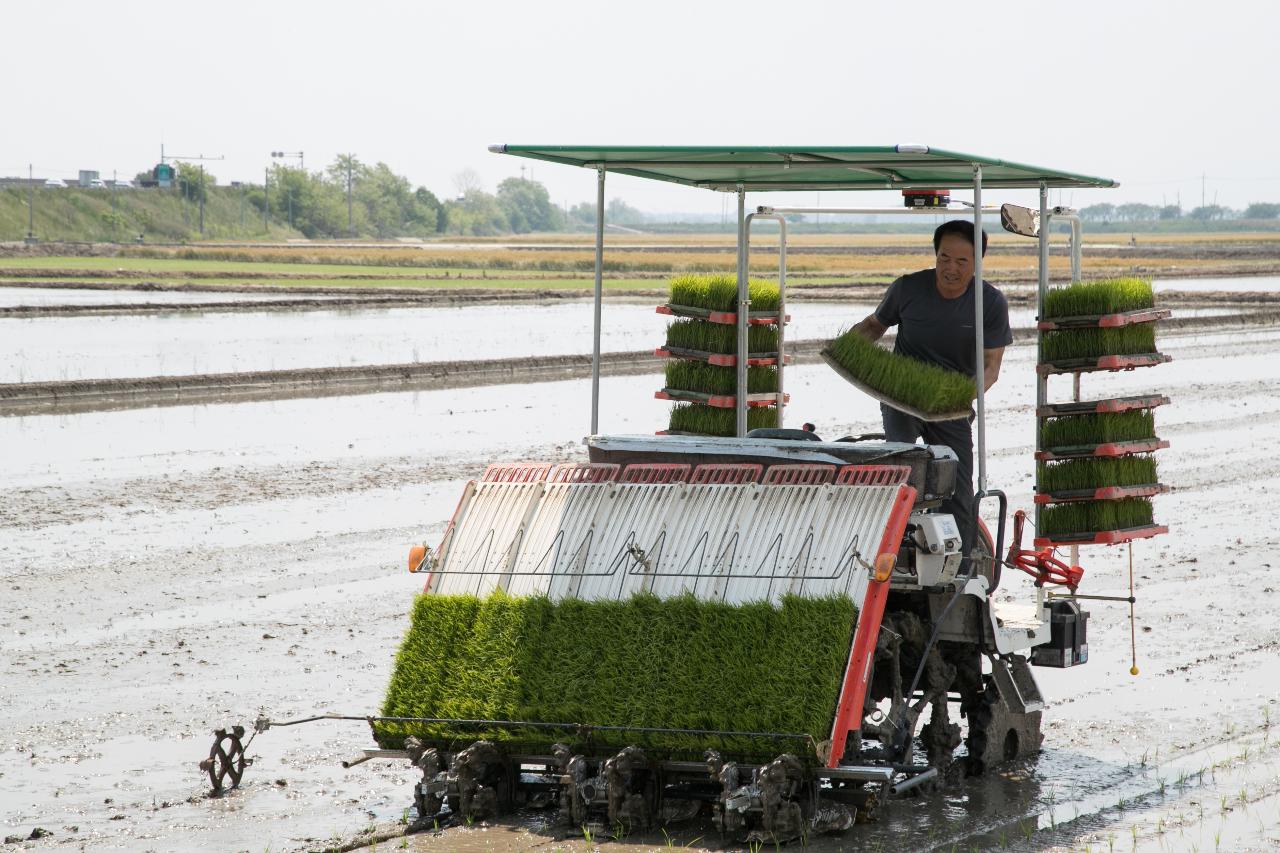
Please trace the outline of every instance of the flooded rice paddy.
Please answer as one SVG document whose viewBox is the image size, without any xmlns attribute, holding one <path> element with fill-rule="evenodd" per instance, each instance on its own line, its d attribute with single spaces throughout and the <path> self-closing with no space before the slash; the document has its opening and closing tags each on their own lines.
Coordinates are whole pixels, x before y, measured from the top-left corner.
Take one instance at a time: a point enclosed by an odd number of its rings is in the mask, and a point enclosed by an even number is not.
<svg viewBox="0 0 1280 853">
<path fill-rule="evenodd" d="M 135 315 L 0 318 L 0 337 L 9 356 L 0 363 L 0 383 L 109 379 L 556 355 L 591 351 L 593 308 L 588 300 L 549 304 L 493 305 L 250 312 L 231 314 L 199 311 Z M 660 346 L 669 317 L 657 314 L 650 303 L 607 301 L 603 312 L 602 345 L 603 352 L 639 351 Z M 787 307 L 793 321 L 787 332 L 792 339 L 831 338 L 874 310 L 876 302 L 831 302 L 797 301 Z M 1210 305 L 1178 310 L 1179 318 L 1227 314 L 1232 308 Z M 1013 307 L 1010 322 L 1016 328 L 1028 328 L 1034 324 L 1034 309 Z M 1231 279 L 1231 287 L 1267 289 L 1260 282 L 1280 279 Z M 167 293 L 167 297 L 205 297 L 230 298 L 236 295 Z M 153 296 L 125 291 L 91 291 L 116 295 Z M 83 299 L 85 291 L 70 291 L 66 298 Z M 1195 280 L 1176 280 L 1177 289 Z"/>
<path fill-rule="evenodd" d="M 29 849 L 321 850 L 373 826 L 394 828 L 409 805 L 413 773 L 399 763 L 373 762 L 345 771 L 337 763 L 370 743 L 363 724 L 327 722 L 268 731 L 252 743 L 244 785 L 214 800 L 196 763 L 209 752 L 211 728 L 250 721 L 263 709 L 276 720 L 330 712 L 361 714 L 378 709 L 418 580 L 403 571 L 408 544 L 438 541 L 465 481 L 493 460 L 578 460 L 589 421 L 589 382 L 562 382 L 0 419 L 4 493 L 0 500 L 0 728 L 0 836 L 51 831 Z M 1227 850 L 1273 850 L 1280 825 L 1280 673 L 1275 493 L 1280 487 L 1280 397 L 1273 392 L 1280 328 L 1163 336 L 1174 363 L 1148 371 L 1086 376 L 1086 394 L 1105 397 L 1159 390 L 1175 402 L 1156 411 L 1159 433 L 1173 444 L 1160 455 L 1161 478 L 1176 490 L 1156 500 L 1156 516 L 1172 533 L 1134 546 L 1139 677 L 1132 677 L 1127 606 L 1101 603 L 1091 607 L 1088 666 L 1036 672 L 1047 701 L 1043 753 L 992 778 L 947 787 L 933 797 L 894 802 L 877 823 L 809 843 L 813 850 Z M 989 476 L 1015 507 L 1031 505 L 1035 349 L 1016 344 L 989 399 Z M 455 827 L 410 838 L 409 850 L 667 850 L 663 834 L 608 841 L 557 832 L 529 813 L 486 826 Z M 789 370 L 788 424 L 811 420 L 828 437 L 878 430 L 878 408 L 818 364 Z M 668 403 L 652 400 L 657 374 L 602 380 L 601 430 L 645 434 L 664 426 Z M 1124 594 L 1128 587 L 1127 549 L 1084 549 L 1085 593 Z M 530 322 L 531 307 L 488 310 L 490 325 L 454 317 L 453 341 L 486 327 L 503 347 Z M 620 306 L 607 322 L 653 322 L 610 341 L 618 349 L 646 349 L 665 321 L 646 306 Z M 674 848 L 721 849 L 713 830 L 672 827 Z M 792 310 L 804 337 L 816 337 L 829 311 L 798 303 Z M 558 353 L 585 349 L 581 333 L 562 331 L 556 340 L 527 343 Z M 1024 601 L 1030 581 L 1007 574 L 1000 596 Z M 1058 379 L 1054 397 L 1069 394 L 1069 379 Z"/>
<path fill-rule="evenodd" d="M 15 287 L 0 286 L 0 307 L 31 306 L 63 306 L 161 304 L 181 305 L 195 303 L 277 301 L 286 302 L 298 299 L 297 295 L 285 293 L 204 290 L 198 291 L 116 289 L 110 288 L 57 288 L 26 286 Z M 324 295 L 307 295 L 308 299 L 336 298 Z"/>
</svg>

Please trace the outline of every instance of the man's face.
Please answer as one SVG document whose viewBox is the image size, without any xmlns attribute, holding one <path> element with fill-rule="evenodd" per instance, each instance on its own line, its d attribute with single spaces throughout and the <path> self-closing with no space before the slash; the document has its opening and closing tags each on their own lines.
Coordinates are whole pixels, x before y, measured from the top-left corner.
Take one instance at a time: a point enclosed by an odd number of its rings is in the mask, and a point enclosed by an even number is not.
<svg viewBox="0 0 1280 853">
<path fill-rule="evenodd" d="M 974 272 L 974 247 L 962 237 L 954 234 L 946 234 L 941 239 L 936 256 L 937 283 L 940 291 L 949 296 L 957 296 L 964 292 Z"/>
</svg>

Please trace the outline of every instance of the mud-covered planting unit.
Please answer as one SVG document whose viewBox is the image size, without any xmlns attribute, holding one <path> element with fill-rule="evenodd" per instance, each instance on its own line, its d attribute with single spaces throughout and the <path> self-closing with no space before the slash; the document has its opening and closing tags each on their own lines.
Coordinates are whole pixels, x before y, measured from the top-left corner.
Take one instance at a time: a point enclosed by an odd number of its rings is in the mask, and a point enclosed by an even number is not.
<svg viewBox="0 0 1280 853">
<path fill-rule="evenodd" d="M 924 791 L 1038 752 L 1043 703 L 1032 666 L 1072 667 L 1088 660 L 1080 566 L 1060 559 L 1058 544 L 1127 542 L 1166 531 L 1150 521 L 1148 497 L 1156 493 L 1150 409 L 1168 400 L 1154 395 L 1081 402 L 1077 380 L 1068 402 L 1050 402 L 1048 377 L 1160 363 L 1150 334 L 1126 329 L 1161 318 L 1134 282 L 1051 290 L 1048 279 L 1049 227 L 1071 226 L 1073 280 L 1079 278 L 1079 217 L 1047 204 L 1049 187 L 1114 186 L 1102 179 L 915 146 L 848 148 L 632 148 L 497 146 L 494 151 L 592 168 L 598 176 L 596 316 L 588 463 L 496 463 L 467 485 L 439 545 L 412 549 L 409 570 L 426 573 L 380 714 L 340 718 L 371 722 L 378 745 L 355 759 L 407 758 L 421 775 L 413 794 L 417 820 L 482 819 L 518 808 L 551 807 L 566 824 L 628 830 L 706 813 L 732 839 L 776 843 L 869 820 L 886 797 Z M 846 341 L 828 353 L 831 363 L 856 386 L 887 403 L 934 420 L 975 412 L 976 504 L 998 523 L 963 532 L 943 506 L 956 490 L 959 463 L 948 447 L 893 443 L 869 435 L 824 441 L 811 429 L 786 429 L 786 216 L 800 208 L 745 208 L 747 191 L 902 188 L 910 213 L 996 216 L 982 201 L 983 187 L 1039 187 L 1039 211 L 1003 205 L 998 214 L 1007 231 L 1039 238 L 1041 340 L 1036 429 L 1041 536 L 1023 549 L 1024 511 L 1015 512 L 1012 545 L 1005 553 L 1006 498 L 987 483 L 982 352 L 974 383 L 936 394 L 943 382 Z M 672 359 L 660 397 L 677 401 L 667 428 L 657 435 L 610 436 L 598 429 L 604 177 L 610 171 L 736 193 L 739 215 L 737 276 L 678 278 L 660 312 L 674 317 L 659 355 Z M 781 231 L 777 287 L 748 281 L 747 246 L 755 222 L 771 222 Z M 244 770 L 238 733 L 221 732 L 207 765 L 214 782 Z M 921 191 L 972 185 L 973 203 L 915 208 Z M 994 598 L 1006 567 L 1032 576 L 1019 604 Z M 973 328 L 985 328 L 977 298 Z"/>
</svg>

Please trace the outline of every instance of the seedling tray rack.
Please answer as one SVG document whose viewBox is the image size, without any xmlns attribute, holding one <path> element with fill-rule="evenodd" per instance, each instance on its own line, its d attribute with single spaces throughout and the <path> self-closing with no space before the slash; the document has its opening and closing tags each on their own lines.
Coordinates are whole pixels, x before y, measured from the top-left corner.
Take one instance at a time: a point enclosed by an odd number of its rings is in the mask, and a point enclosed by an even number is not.
<svg viewBox="0 0 1280 853">
<path fill-rule="evenodd" d="M 1169 487 L 1163 484 L 1154 483 L 1128 486 L 1111 486 L 1092 489 L 1065 490 L 1038 494 L 1034 497 L 1034 502 L 1040 505 L 1071 502 L 1099 500 L 1118 500 L 1131 497 L 1150 497 L 1169 492 Z"/>
<path fill-rule="evenodd" d="M 667 303 L 656 307 L 656 313 L 664 315 L 703 320 L 703 321 L 721 325 L 737 325 L 737 311 L 723 311 Z M 748 325 L 779 325 L 779 314 L 775 311 L 748 311 Z M 790 322 L 790 316 L 786 315 L 783 322 Z"/>
<path fill-rule="evenodd" d="M 1146 526 L 1108 531 L 1095 531 L 1073 534 L 1055 534 L 1050 537 L 1036 537 L 1033 545 L 1038 548 L 1048 547 L 1072 547 L 1080 545 L 1112 545 L 1167 534 L 1168 526 L 1154 524 Z"/>
<path fill-rule="evenodd" d="M 1168 309 L 1149 308 L 1131 311 L 1099 315 L 1080 315 L 1040 320 L 1036 326 L 1041 331 L 1064 330 L 1087 328 L 1113 328 L 1156 321 L 1169 318 L 1172 312 Z"/>
<path fill-rule="evenodd" d="M 1041 363 L 1037 367 L 1037 372 L 1042 376 L 1059 374 L 1125 370 L 1153 366 L 1171 361 L 1171 356 L 1157 352 L 1149 353 L 1118 355 L 1109 355 L 1091 358 L 1064 359 L 1056 362 Z"/>
<path fill-rule="evenodd" d="M 1036 452 L 1035 457 L 1037 461 L 1045 461 L 1087 458 L 1113 458 L 1138 453 L 1151 452 L 1169 447 L 1169 441 L 1157 438 L 1115 442 L 1086 445 L 1061 446 L 1043 449 Z"/>
<path fill-rule="evenodd" d="M 719 395 L 681 389 L 665 388 L 655 393 L 655 399 L 697 403 L 718 408 L 734 408 L 737 403 L 737 395 Z M 776 403 L 778 395 L 774 392 L 747 394 L 747 406 L 752 408 L 769 406 Z M 785 399 L 789 400 L 789 395 L 785 395 Z"/>
<path fill-rule="evenodd" d="M 1162 395 L 1142 395 L 1135 396 L 1087 401 L 1047 404 L 1040 406 L 1037 410 L 1037 417 L 1041 419 L 1053 417 L 1087 414 L 1118 413 L 1130 411 L 1150 409 L 1169 404 L 1170 399 Z"/>
<path fill-rule="evenodd" d="M 716 366 L 734 367 L 738 363 L 735 355 L 667 346 L 656 348 L 653 355 L 660 358 L 679 358 L 689 360 L 703 361 Z M 772 366 L 778 363 L 779 353 L 750 353 L 746 362 L 750 366 Z M 790 363 L 792 359 L 788 354 L 785 359 L 785 363 Z"/>
</svg>

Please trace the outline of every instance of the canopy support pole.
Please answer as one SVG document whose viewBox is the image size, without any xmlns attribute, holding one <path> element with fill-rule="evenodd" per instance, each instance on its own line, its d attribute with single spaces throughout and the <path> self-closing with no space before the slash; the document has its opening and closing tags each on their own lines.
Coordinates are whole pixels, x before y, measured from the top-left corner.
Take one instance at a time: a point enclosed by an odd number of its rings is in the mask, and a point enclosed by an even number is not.
<svg viewBox="0 0 1280 853">
<path fill-rule="evenodd" d="M 1045 182 L 1039 184 L 1039 220 L 1040 224 L 1038 254 L 1038 291 L 1036 321 L 1044 318 L 1049 282 L 1050 221 L 1048 203 L 1048 188 Z M 1037 371 L 1037 412 L 1048 403 L 1048 378 Z M 1037 333 L 1037 365 L 1043 361 L 1043 334 Z M 1040 439 L 1039 421 L 1037 417 L 1036 426 L 1035 445 L 1036 451 L 1043 450 Z M 1035 504 L 1035 518 L 1036 530 L 1040 528 L 1042 505 Z"/>
<path fill-rule="evenodd" d="M 977 496 L 985 495 L 987 483 L 986 474 L 985 399 L 985 362 L 983 258 L 982 245 L 982 168 L 980 164 L 973 165 L 974 219 L 974 300 L 976 361 L 975 366 L 976 400 L 976 438 L 978 485 Z"/>
<path fill-rule="evenodd" d="M 975 163 L 973 167 L 974 264 L 975 368 L 976 400 L 976 435 L 977 487 L 973 499 L 973 528 L 969 535 L 972 546 L 969 572 L 977 571 L 977 549 L 979 520 L 982 501 L 988 497 L 996 497 L 998 502 L 998 521 L 994 552 L 990 558 L 998 565 L 1002 558 L 1006 519 L 1008 506 L 1007 497 L 1001 489 L 987 489 L 985 413 L 985 326 L 984 318 L 985 292 L 983 277 L 983 218 L 982 199 L 983 177 L 981 164 Z"/>
<path fill-rule="evenodd" d="M 747 429 L 748 322 L 749 308 L 747 225 L 745 217 L 745 190 L 738 184 L 737 193 L 737 233 L 738 237 L 737 278 L 738 289 L 736 378 L 737 382 L 736 413 L 736 436 L 740 438 L 745 436 Z"/>
<path fill-rule="evenodd" d="M 594 290 L 593 349 L 592 363 L 591 412 L 590 435 L 599 435 L 599 393 L 601 358 L 602 300 L 603 246 L 604 234 L 605 194 L 605 180 L 606 170 L 601 165 L 597 169 L 597 197 Z"/>
<path fill-rule="evenodd" d="M 745 231 L 749 250 L 752 223 L 758 219 L 777 221 L 780 230 L 778 286 L 779 290 L 778 317 L 778 348 L 776 409 L 778 413 L 778 427 L 784 426 L 783 411 L 785 404 L 784 377 L 785 351 L 786 303 L 785 299 L 787 235 L 785 216 L 756 212 L 746 216 Z M 743 393 L 740 386 L 739 393 Z"/>
</svg>

